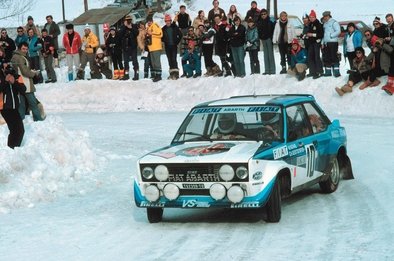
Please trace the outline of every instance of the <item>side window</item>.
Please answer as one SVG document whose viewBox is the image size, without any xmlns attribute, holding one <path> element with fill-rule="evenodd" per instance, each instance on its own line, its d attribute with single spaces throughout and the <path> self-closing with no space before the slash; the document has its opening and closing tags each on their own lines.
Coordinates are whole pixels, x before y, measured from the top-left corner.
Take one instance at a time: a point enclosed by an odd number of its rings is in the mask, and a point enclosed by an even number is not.
<svg viewBox="0 0 394 261">
<path fill-rule="evenodd" d="M 289 141 L 293 141 L 300 138 L 305 137 L 311 134 L 312 132 L 309 125 L 307 117 L 303 108 L 302 105 L 297 105 L 289 107 L 286 110 L 287 115 L 288 135 L 288 139 Z"/>
<path fill-rule="evenodd" d="M 312 127 L 313 133 L 318 133 L 323 131 L 326 130 L 327 126 L 327 124 L 324 120 L 324 118 L 319 112 L 312 104 L 308 103 L 307 102 L 304 106 L 308 116 L 308 119 Z"/>
</svg>

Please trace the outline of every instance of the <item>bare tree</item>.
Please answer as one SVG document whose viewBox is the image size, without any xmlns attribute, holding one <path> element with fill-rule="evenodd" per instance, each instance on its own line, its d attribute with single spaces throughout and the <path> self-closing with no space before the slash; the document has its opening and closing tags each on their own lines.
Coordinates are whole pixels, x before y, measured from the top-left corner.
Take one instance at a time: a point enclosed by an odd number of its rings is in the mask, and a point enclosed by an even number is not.
<svg viewBox="0 0 394 261">
<path fill-rule="evenodd" d="M 6 19 L 20 16 L 31 10 L 34 5 L 36 4 L 36 0 L 21 0 L 17 1 L 13 0 L 0 0 L 0 20 L 2 20 Z"/>
</svg>

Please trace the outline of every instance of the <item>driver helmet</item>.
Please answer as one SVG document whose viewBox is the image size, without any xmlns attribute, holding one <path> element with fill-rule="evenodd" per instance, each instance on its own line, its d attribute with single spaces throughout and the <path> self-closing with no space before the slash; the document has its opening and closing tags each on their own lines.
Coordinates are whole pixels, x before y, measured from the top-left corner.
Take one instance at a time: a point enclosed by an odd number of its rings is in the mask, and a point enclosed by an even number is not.
<svg viewBox="0 0 394 261">
<path fill-rule="evenodd" d="M 235 128 L 236 124 L 236 114 L 234 113 L 223 113 L 225 114 L 220 114 L 218 118 L 218 128 L 220 132 L 224 134 L 228 134 L 232 132 Z"/>
<path fill-rule="evenodd" d="M 271 125 L 278 122 L 280 117 L 278 113 L 273 112 L 269 112 L 267 113 L 262 113 L 261 117 L 263 125 Z"/>
</svg>

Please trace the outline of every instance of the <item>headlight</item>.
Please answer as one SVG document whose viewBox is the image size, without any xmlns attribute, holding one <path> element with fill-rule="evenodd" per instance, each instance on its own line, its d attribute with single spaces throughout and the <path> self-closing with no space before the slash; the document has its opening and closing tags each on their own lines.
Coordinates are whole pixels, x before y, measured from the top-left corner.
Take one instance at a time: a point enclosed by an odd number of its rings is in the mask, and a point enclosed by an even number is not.
<svg viewBox="0 0 394 261">
<path fill-rule="evenodd" d="M 159 165 L 155 168 L 154 173 L 154 174 L 157 180 L 162 181 L 164 181 L 168 179 L 169 173 L 167 167 L 163 165 Z"/>
<path fill-rule="evenodd" d="M 163 190 L 163 193 L 166 198 L 170 200 L 174 200 L 177 199 L 180 193 L 180 191 L 178 187 L 174 184 L 169 183 L 169 184 L 166 185 Z"/>
<path fill-rule="evenodd" d="M 153 177 L 154 173 L 153 169 L 150 167 L 144 167 L 142 171 L 142 176 L 146 179 L 151 179 Z"/>
<path fill-rule="evenodd" d="M 219 170 L 219 174 L 220 178 L 224 180 L 225 181 L 229 181 L 233 179 L 234 177 L 234 170 L 231 166 L 226 164 L 227 165 L 222 165 Z"/>
<path fill-rule="evenodd" d="M 234 203 L 238 203 L 242 201 L 243 200 L 245 195 L 244 191 L 241 187 L 237 186 L 233 186 L 229 188 L 227 192 L 227 196 L 230 201 Z"/>
<path fill-rule="evenodd" d="M 226 195 L 226 189 L 222 184 L 216 183 L 212 185 L 209 190 L 211 197 L 216 200 L 220 200 L 224 198 Z"/>
<path fill-rule="evenodd" d="M 160 196 L 160 192 L 158 188 L 157 187 L 153 185 L 149 185 L 145 190 L 145 196 L 148 201 L 153 202 L 157 201 L 158 200 Z"/>
<path fill-rule="evenodd" d="M 243 179 L 247 178 L 248 174 L 248 171 L 246 167 L 242 166 L 241 166 L 237 168 L 236 171 L 236 175 L 239 179 Z"/>
</svg>

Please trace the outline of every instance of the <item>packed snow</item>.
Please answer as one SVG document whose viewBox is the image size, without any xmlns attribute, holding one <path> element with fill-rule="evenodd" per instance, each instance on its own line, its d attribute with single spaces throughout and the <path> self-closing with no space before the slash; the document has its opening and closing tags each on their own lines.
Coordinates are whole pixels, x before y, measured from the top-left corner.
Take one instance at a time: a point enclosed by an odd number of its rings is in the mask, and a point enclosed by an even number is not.
<svg viewBox="0 0 394 261">
<path fill-rule="evenodd" d="M 57 71 L 58 83 L 37 85 L 37 97 L 44 104 L 48 117 L 44 122 L 34 122 L 28 117 L 25 121 L 25 135 L 21 147 L 11 151 L 6 145 L 8 130 L 6 125 L 0 125 L 0 260 L 244 260 L 289 260 L 393 260 L 392 247 L 394 243 L 394 201 L 392 171 L 394 159 L 392 134 L 394 130 L 394 97 L 389 96 L 380 89 L 388 77 L 381 77 L 382 85 L 361 91 L 356 88 L 351 94 L 339 97 L 333 88 L 346 82 L 348 64 L 341 63 L 342 78 L 331 77 L 314 80 L 308 78 L 301 82 L 287 75 L 250 75 L 248 56 L 245 61 L 248 76 L 244 78 L 220 78 L 204 77 L 193 79 L 166 80 L 168 69 L 166 58 L 162 56 L 163 80 L 157 83 L 144 79 L 137 81 L 90 80 L 66 82 L 67 69 L 64 64 Z M 136 171 L 136 159 L 149 151 L 168 144 L 191 106 L 205 101 L 238 95 L 304 93 L 312 94 L 331 119 L 339 119 L 347 131 L 349 153 L 356 179 L 351 181 L 342 181 L 337 191 L 330 195 L 323 195 L 314 187 L 298 194 L 283 203 L 281 222 L 277 224 L 264 223 L 259 214 L 253 211 L 215 210 L 165 210 L 162 224 L 149 224 L 144 209 L 137 208 L 133 201 L 132 181 Z M 279 8 L 300 14 L 314 7 L 317 11 L 332 10 L 334 17 L 361 17 L 384 16 L 389 2 L 372 6 L 370 1 L 356 1 L 352 9 L 347 1 L 298 1 L 292 4 L 287 0 Z M 209 11 L 211 0 L 197 7 Z M 231 1 L 220 0 L 220 5 L 226 9 Z M 245 11 L 249 6 L 249 0 L 246 4 L 238 4 Z M 263 68 L 263 57 L 260 51 L 260 62 Z M 189 8 L 197 10 L 196 3 Z"/>
</svg>

